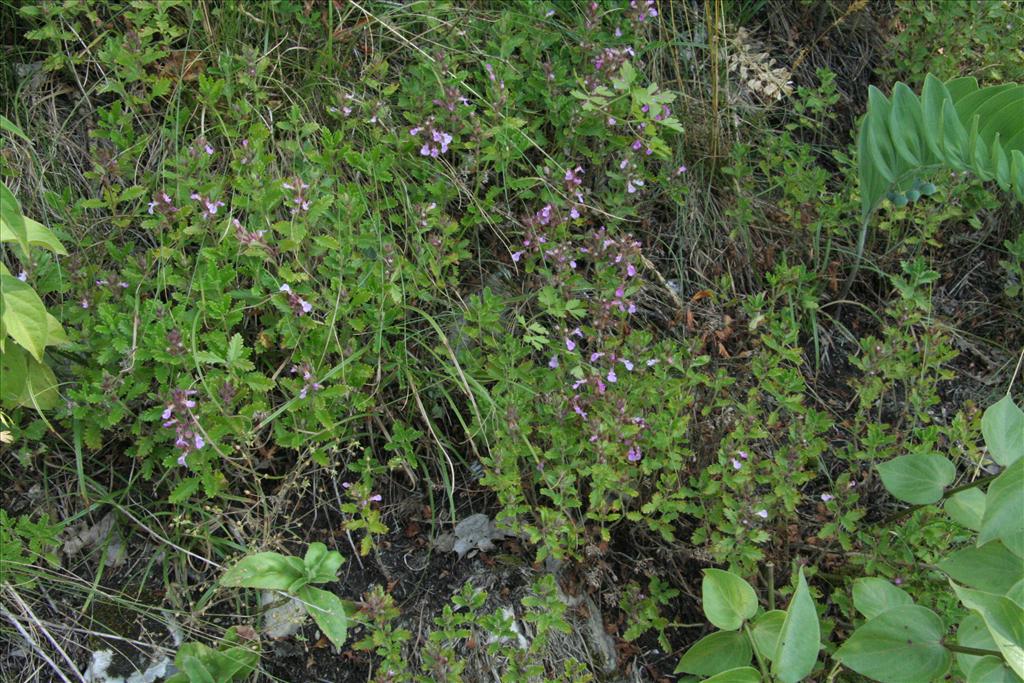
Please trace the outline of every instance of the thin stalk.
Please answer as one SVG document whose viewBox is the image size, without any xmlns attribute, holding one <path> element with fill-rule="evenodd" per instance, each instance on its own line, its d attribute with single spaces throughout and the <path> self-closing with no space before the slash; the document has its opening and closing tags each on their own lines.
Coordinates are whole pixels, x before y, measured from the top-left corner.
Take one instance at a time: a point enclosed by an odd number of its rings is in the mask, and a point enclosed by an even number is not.
<svg viewBox="0 0 1024 683">
<path fill-rule="evenodd" d="M 747 622 L 743 622 L 743 626 L 744 632 L 749 640 L 761 673 L 764 680 L 770 680 L 767 666 L 763 659 Z"/>
<path fill-rule="evenodd" d="M 943 647 L 952 652 L 977 656 L 994 656 L 1004 660 L 1002 653 L 997 650 L 991 650 L 958 645 L 959 644 L 942 643 Z"/>
</svg>

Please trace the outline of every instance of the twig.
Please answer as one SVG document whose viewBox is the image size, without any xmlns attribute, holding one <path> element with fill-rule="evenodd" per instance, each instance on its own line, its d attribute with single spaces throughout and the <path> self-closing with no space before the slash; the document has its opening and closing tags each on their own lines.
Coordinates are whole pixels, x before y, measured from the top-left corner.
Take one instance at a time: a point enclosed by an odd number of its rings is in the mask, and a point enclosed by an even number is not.
<svg viewBox="0 0 1024 683">
<path fill-rule="evenodd" d="M 45 628 L 22 598 L 9 584 L 6 583 L 2 586 L 62 657 L 76 677 L 83 683 L 88 683 L 70 657 Z M 56 663 L 45 653 L 36 641 L 34 641 L 15 616 L 4 607 L 0 607 L 4 615 L 15 627 L 31 646 L 53 669 L 65 683 L 72 683 L 58 667 Z"/>
</svg>

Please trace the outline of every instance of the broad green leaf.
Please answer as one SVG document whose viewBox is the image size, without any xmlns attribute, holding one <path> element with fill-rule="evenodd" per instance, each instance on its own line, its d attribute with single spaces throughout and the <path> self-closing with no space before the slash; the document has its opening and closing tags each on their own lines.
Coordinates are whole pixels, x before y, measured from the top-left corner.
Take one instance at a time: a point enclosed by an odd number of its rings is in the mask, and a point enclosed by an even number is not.
<svg viewBox="0 0 1024 683">
<path fill-rule="evenodd" d="M 754 646 L 763 659 L 770 661 L 774 656 L 779 636 L 785 621 L 786 612 L 782 610 L 771 610 L 759 616 L 751 623 L 750 628 Z"/>
<path fill-rule="evenodd" d="M 994 539 L 1000 539 L 1006 547 L 1020 558 L 1024 558 L 1024 459 L 1019 459 L 1008 467 L 990 484 L 986 497 L 986 506 L 982 521 L 982 527 L 978 537 L 979 545 Z"/>
<path fill-rule="evenodd" d="M 1001 594 L 1005 593 L 1024 576 L 1024 560 L 1010 552 L 1000 541 L 994 540 L 979 547 L 971 546 L 963 548 L 953 553 L 938 563 L 938 567 L 956 581 L 973 588 Z"/>
<path fill-rule="evenodd" d="M 313 618 L 325 636 L 338 648 L 344 644 L 347 634 L 348 615 L 342 602 L 338 596 L 333 593 L 307 585 L 298 591 L 297 596 L 306 604 L 308 612 Z"/>
<path fill-rule="evenodd" d="M 27 231 L 19 203 L 5 183 L 0 182 L 0 235 L 10 235 L 13 241 L 17 242 L 26 255 L 29 251 L 29 244 Z"/>
<path fill-rule="evenodd" d="M 67 251 L 51 230 L 39 223 L 23 215 L 25 234 L 28 244 L 45 248 L 60 255 L 67 255 Z M 6 222 L 2 222 L 0 226 L 0 242 L 13 242 L 19 239 Z"/>
<path fill-rule="evenodd" d="M 68 339 L 60 322 L 51 313 L 46 313 L 47 325 L 47 346 L 54 346 L 67 343 Z"/>
<path fill-rule="evenodd" d="M 956 522 L 967 529 L 974 531 L 980 531 L 986 503 L 985 493 L 978 488 L 972 488 L 960 492 L 946 499 L 944 508 L 949 516 Z"/>
<path fill-rule="evenodd" d="M 307 577 L 311 583 L 323 583 L 334 581 L 338 570 L 344 560 L 341 554 L 336 551 L 329 551 L 323 543 L 315 542 L 310 544 L 304 559 Z"/>
<path fill-rule="evenodd" d="M 945 629 L 940 618 L 932 611 L 916 605 L 901 605 L 893 608 L 868 621 L 856 630 L 836 652 L 834 658 L 845 666 L 867 677 L 883 683 L 929 683 L 943 678 L 951 664 L 950 652 L 941 644 Z"/>
<path fill-rule="evenodd" d="M 198 656 L 191 654 L 187 654 L 180 657 L 180 662 L 176 661 L 176 665 L 184 671 L 188 677 L 190 683 L 224 683 L 217 680 Z"/>
<path fill-rule="evenodd" d="M 993 655 L 989 655 L 980 658 L 976 665 L 972 668 L 967 677 L 967 683 L 1020 683 L 1022 679 L 1006 666 L 1002 659 Z"/>
<path fill-rule="evenodd" d="M 997 649 L 996 644 L 980 614 L 973 610 L 963 618 L 957 628 L 956 637 L 956 643 L 960 646 L 993 651 Z M 970 681 L 974 670 L 984 657 L 954 652 L 957 664 Z"/>
<path fill-rule="evenodd" d="M 725 631 L 733 631 L 740 628 L 744 621 L 750 618 L 756 613 L 758 602 L 753 588 L 742 578 L 730 572 L 717 569 L 706 569 L 702 584 L 702 597 L 703 611 L 712 624 Z"/>
<path fill-rule="evenodd" d="M 977 611 L 987 627 L 998 649 L 1002 653 L 1007 664 L 1019 677 L 1024 678 L 1024 608 L 1004 596 L 963 587 L 950 582 L 962 603 L 969 608 Z"/>
<path fill-rule="evenodd" d="M 221 579 L 221 584 L 230 587 L 242 587 L 272 590 L 285 590 L 294 585 L 296 581 L 305 578 L 305 570 L 302 560 L 296 557 L 282 555 L 275 552 L 262 552 L 242 558 L 237 564 L 227 570 Z"/>
<path fill-rule="evenodd" d="M 853 587 L 853 600 L 855 608 L 867 619 L 871 619 L 894 607 L 914 604 L 911 596 L 902 589 L 894 585 L 890 581 L 876 577 L 866 577 L 855 580 Z"/>
<path fill-rule="evenodd" d="M 982 431 L 986 445 L 993 460 L 1003 466 L 1009 466 L 1024 455 L 1024 413 L 1008 394 L 986 409 L 982 417 Z"/>
<path fill-rule="evenodd" d="M 0 130 L 9 132 L 19 137 L 25 141 L 31 144 L 31 140 L 26 135 L 21 128 L 7 118 L 0 114 Z"/>
<path fill-rule="evenodd" d="M 732 669 L 749 665 L 753 655 L 750 643 L 745 634 L 739 631 L 717 631 L 706 636 L 689 648 L 679 661 L 674 673 L 686 673 L 704 676 L 711 676 Z"/>
<path fill-rule="evenodd" d="M 26 398 L 27 364 L 29 357 L 26 351 L 19 346 L 11 345 L 0 356 L 0 394 L 0 398 L 5 406 L 13 407 L 23 405 Z"/>
<path fill-rule="evenodd" d="M 24 399 L 21 405 L 39 410 L 47 410 L 55 408 L 60 402 L 60 396 L 58 390 L 58 380 L 50 367 L 31 358 L 27 358 Z"/>
<path fill-rule="evenodd" d="M 1006 597 L 1013 601 L 1019 606 L 1024 607 L 1024 577 L 1020 580 L 1010 587 L 1006 592 Z"/>
<path fill-rule="evenodd" d="M 761 678 L 760 673 L 755 669 L 751 667 L 742 667 L 722 672 L 706 679 L 702 683 L 761 683 Z"/>
<path fill-rule="evenodd" d="M 955 465 L 943 456 L 938 454 L 912 454 L 898 457 L 877 465 L 884 486 L 893 496 L 908 503 L 920 505 L 934 503 L 940 500 L 945 488 L 954 480 L 956 474 Z"/>
<path fill-rule="evenodd" d="M 772 672 L 777 679 L 783 683 L 796 683 L 804 679 L 813 669 L 816 662 L 820 645 L 820 631 L 817 613 L 802 568 L 799 572 L 797 588 L 787 609 L 785 618 L 772 659 Z"/>
<path fill-rule="evenodd" d="M 48 327 L 47 314 L 44 304 L 30 285 L 6 274 L 0 274 L 0 284 L 2 291 L 3 312 L 2 317 L 4 327 L 13 340 L 32 354 L 38 361 L 42 361 L 44 351 L 48 338 Z"/>
</svg>

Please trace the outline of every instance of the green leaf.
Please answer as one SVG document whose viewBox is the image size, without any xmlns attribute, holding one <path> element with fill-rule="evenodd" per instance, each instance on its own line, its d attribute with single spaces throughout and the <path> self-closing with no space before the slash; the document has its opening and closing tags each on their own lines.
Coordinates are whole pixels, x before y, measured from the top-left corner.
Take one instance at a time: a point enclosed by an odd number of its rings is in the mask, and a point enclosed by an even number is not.
<svg viewBox="0 0 1024 683">
<path fill-rule="evenodd" d="M 993 655 L 979 658 L 978 662 L 971 670 L 967 678 L 967 683 L 1020 683 L 1022 679 L 1006 666 L 1002 659 Z"/>
<path fill-rule="evenodd" d="M 898 457 L 877 466 L 884 486 L 891 494 L 900 500 L 913 504 L 921 505 L 934 503 L 940 500 L 945 488 L 954 480 L 956 473 L 954 464 L 940 454 L 912 454 Z"/>
<path fill-rule="evenodd" d="M 1024 455 L 1024 413 L 1008 394 L 986 409 L 982 417 L 982 431 L 986 445 L 993 460 L 1003 466 L 1009 466 Z"/>
<path fill-rule="evenodd" d="M 1002 653 L 1007 664 L 1019 677 L 1024 678 L 1024 608 L 1004 596 L 963 587 L 950 582 L 961 601 L 966 607 L 977 611 L 983 620 L 998 649 Z"/>
<path fill-rule="evenodd" d="M 760 673 L 755 669 L 751 667 L 741 667 L 719 673 L 711 677 L 704 679 L 703 683 L 761 683 L 761 678 Z"/>
<path fill-rule="evenodd" d="M 817 613 L 802 568 L 798 576 L 797 588 L 787 609 L 785 618 L 772 659 L 772 672 L 778 680 L 784 683 L 796 683 L 804 679 L 814 668 L 820 646 L 820 631 Z"/>
<path fill-rule="evenodd" d="M 305 586 L 297 592 L 297 597 L 307 604 L 307 610 L 313 618 L 325 636 L 338 648 L 344 644 L 347 634 L 348 615 L 340 598 L 333 593 L 310 586 Z"/>
<path fill-rule="evenodd" d="M 871 619 L 894 607 L 913 604 L 913 600 L 908 593 L 887 580 L 876 577 L 858 578 L 853 584 L 853 600 L 855 608 L 867 619 Z"/>
<path fill-rule="evenodd" d="M 324 583 L 336 580 L 337 572 L 344 560 L 341 554 L 336 551 L 328 551 L 325 544 L 317 542 L 310 544 L 304 559 L 304 564 L 306 571 L 306 575 L 310 583 Z"/>
<path fill-rule="evenodd" d="M 221 584 L 230 587 L 242 587 L 272 590 L 286 590 L 300 580 L 305 578 L 305 570 L 302 560 L 296 557 L 282 555 L 275 552 L 262 552 L 242 558 L 237 564 L 227 570 L 221 579 Z"/>
<path fill-rule="evenodd" d="M 971 546 L 956 551 L 938 563 L 939 568 L 959 583 L 978 589 L 1002 594 L 1007 592 L 1024 574 L 1024 566 L 1021 559 L 1012 553 L 1000 541 L 995 540 L 978 547 Z"/>
<path fill-rule="evenodd" d="M 2 286 L 2 297 L 3 309 L 2 320 L 5 328 L 14 341 L 31 353 L 41 363 L 48 336 L 47 312 L 43 303 L 31 286 L 7 274 L 0 274 L 0 286 Z"/>
<path fill-rule="evenodd" d="M 956 640 L 957 644 L 961 646 L 986 650 L 996 650 L 997 646 L 980 614 L 972 611 L 962 619 L 957 629 Z M 957 663 L 963 673 L 967 676 L 967 680 L 972 680 L 974 670 L 986 657 L 961 653 L 954 653 Z M 999 657 L 998 661 L 1002 664 L 1003 660 Z M 1011 676 L 1015 675 L 1007 669 Z"/>
<path fill-rule="evenodd" d="M 7 118 L 0 114 L 0 129 L 11 133 L 19 137 L 30 144 L 31 144 L 31 140 L 26 135 L 21 128 Z"/>
<path fill-rule="evenodd" d="M 942 678 L 951 666 L 951 655 L 942 644 L 944 629 L 941 619 L 932 611 L 916 605 L 903 605 L 892 608 L 869 620 L 855 631 L 835 653 L 834 658 L 845 666 L 867 677 L 883 683 L 928 683 Z"/>
<path fill-rule="evenodd" d="M 11 345 L 0 355 L 0 394 L 0 398 L 5 406 L 24 406 L 27 398 L 26 390 L 27 382 L 27 362 L 29 357 L 26 351 L 20 347 Z"/>
<path fill-rule="evenodd" d="M 985 493 L 978 488 L 972 488 L 960 492 L 950 497 L 945 501 L 944 508 L 949 516 L 956 522 L 965 528 L 974 531 L 980 531 L 986 503 Z"/>
<path fill-rule="evenodd" d="M 702 597 L 703 611 L 712 624 L 725 631 L 733 631 L 739 629 L 742 624 L 756 613 L 758 603 L 756 594 L 753 589 L 744 579 L 729 572 L 717 569 L 706 569 L 702 584 Z"/>
<path fill-rule="evenodd" d="M 176 657 L 176 665 L 184 671 L 188 677 L 190 683 L 224 683 L 217 681 L 199 657 L 193 654 L 186 654 Z"/>
<path fill-rule="evenodd" d="M 50 367 L 31 358 L 28 358 L 26 367 L 27 371 L 25 379 L 25 397 L 21 405 L 35 408 L 39 411 L 52 409 L 60 405 L 60 396 L 58 390 L 59 383 L 54 373 Z"/>
<path fill-rule="evenodd" d="M 1019 557 L 1024 558 L 1024 459 L 1019 459 L 1008 467 L 990 484 L 986 497 L 986 506 L 982 521 L 982 527 L 978 537 L 979 545 L 995 539 L 1000 539 L 1007 548 Z"/>
<path fill-rule="evenodd" d="M 26 256 L 29 251 L 29 244 L 27 230 L 19 203 L 5 183 L 0 182 L 0 235 L 10 236 L 11 240 L 17 242 Z"/>
<path fill-rule="evenodd" d="M 1022 607 L 1024 607 L 1024 576 L 1019 581 L 1012 585 L 1006 592 L 1006 597 Z"/>
<path fill-rule="evenodd" d="M 754 646 L 763 659 L 771 661 L 775 654 L 779 636 L 785 621 L 786 613 L 782 610 L 771 610 L 757 617 L 751 624 L 751 634 Z"/>
<path fill-rule="evenodd" d="M 682 672 L 704 676 L 711 676 L 732 669 L 750 664 L 753 654 L 750 643 L 746 635 L 739 631 L 718 631 L 705 636 L 688 649 L 679 662 L 674 673 Z"/>
</svg>

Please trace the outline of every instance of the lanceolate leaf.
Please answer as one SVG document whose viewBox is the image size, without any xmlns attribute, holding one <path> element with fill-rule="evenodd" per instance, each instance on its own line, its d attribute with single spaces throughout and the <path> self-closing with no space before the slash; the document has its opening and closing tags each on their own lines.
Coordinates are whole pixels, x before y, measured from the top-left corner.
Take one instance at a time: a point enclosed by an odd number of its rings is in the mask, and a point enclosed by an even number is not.
<svg viewBox="0 0 1024 683">
<path fill-rule="evenodd" d="M 704 680 L 703 683 L 761 683 L 761 675 L 757 670 L 751 667 L 741 667 L 722 672 Z"/>
<path fill-rule="evenodd" d="M 951 654 L 941 643 L 945 630 L 941 619 L 932 611 L 916 605 L 902 605 L 888 610 L 868 621 L 856 630 L 833 656 L 845 666 L 871 679 L 885 683 L 927 683 L 942 679 L 951 665 Z"/>
<path fill-rule="evenodd" d="M 48 338 L 48 321 L 44 304 L 31 286 L 8 274 L 0 274 L 0 287 L 2 287 L 3 323 L 7 332 L 17 343 L 28 351 L 41 363 Z"/>
<path fill-rule="evenodd" d="M 786 615 L 772 659 L 772 671 L 776 678 L 783 683 L 796 683 L 803 680 L 814 668 L 820 646 L 820 629 L 817 615 L 802 568 L 799 573 L 797 589 L 786 611 Z"/>
</svg>

